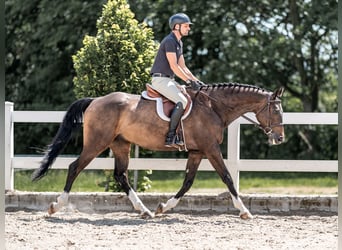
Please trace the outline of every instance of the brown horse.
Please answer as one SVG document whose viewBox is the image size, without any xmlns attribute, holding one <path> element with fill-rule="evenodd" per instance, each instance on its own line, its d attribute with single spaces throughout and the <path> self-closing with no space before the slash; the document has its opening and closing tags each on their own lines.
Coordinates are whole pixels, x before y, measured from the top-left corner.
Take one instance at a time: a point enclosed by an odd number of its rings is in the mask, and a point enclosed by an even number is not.
<svg viewBox="0 0 342 250">
<path fill-rule="evenodd" d="M 255 122 L 267 135 L 270 144 L 281 144 L 284 140 L 284 129 L 282 121 L 282 110 L 280 98 L 283 92 L 281 87 L 273 93 L 254 86 L 230 83 L 203 86 L 199 91 L 187 90 L 193 101 L 192 113 L 183 121 L 184 131 L 188 153 L 185 179 L 181 188 L 176 195 L 164 203 L 159 204 L 154 214 L 146 208 L 128 182 L 127 173 L 130 149 L 132 143 L 151 150 L 160 151 L 169 151 L 178 149 L 164 147 L 165 134 L 168 130 L 168 122 L 163 120 L 157 115 L 154 101 L 147 100 L 138 95 L 116 92 L 97 98 L 86 98 L 75 101 L 68 109 L 61 125 L 52 143 L 48 148 L 40 167 L 33 172 L 32 179 L 37 180 L 44 176 L 51 165 L 67 143 L 71 136 L 73 131 L 82 125 L 83 117 L 83 149 L 79 157 L 69 165 L 67 178 L 63 193 L 57 198 L 57 202 L 51 203 L 48 211 L 50 215 L 56 212 L 67 203 L 70 190 L 74 181 L 78 175 L 92 160 L 109 147 L 114 154 L 115 160 L 114 177 L 128 196 L 135 209 L 140 211 L 142 217 L 153 217 L 157 214 L 162 213 L 176 206 L 180 199 L 191 187 L 200 163 L 203 157 L 207 158 L 229 189 L 235 207 L 240 210 L 240 217 L 244 219 L 252 218 L 252 216 L 239 197 L 221 154 L 220 145 L 223 140 L 224 129 L 233 121 L 248 112 L 254 112 L 259 123 Z"/>
</svg>

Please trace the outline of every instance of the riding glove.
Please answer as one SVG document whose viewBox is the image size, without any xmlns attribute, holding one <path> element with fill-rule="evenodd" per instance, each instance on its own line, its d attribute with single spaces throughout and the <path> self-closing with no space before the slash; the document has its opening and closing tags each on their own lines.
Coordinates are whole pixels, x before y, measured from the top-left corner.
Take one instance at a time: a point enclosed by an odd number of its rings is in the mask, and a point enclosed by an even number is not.
<svg viewBox="0 0 342 250">
<path fill-rule="evenodd" d="M 197 83 L 202 86 L 206 86 L 207 85 L 203 82 L 199 80 L 198 79 Z"/>
<path fill-rule="evenodd" d="M 186 82 L 187 86 L 189 86 L 194 90 L 196 91 L 200 89 L 201 85 L 196 81 L 188 79 Z"/>
</svg>

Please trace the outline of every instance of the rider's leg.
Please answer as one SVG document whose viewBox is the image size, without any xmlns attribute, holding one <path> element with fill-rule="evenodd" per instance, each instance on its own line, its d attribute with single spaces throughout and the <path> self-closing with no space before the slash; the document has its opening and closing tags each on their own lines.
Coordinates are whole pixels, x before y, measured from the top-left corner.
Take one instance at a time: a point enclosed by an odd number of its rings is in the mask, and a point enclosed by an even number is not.
<svg viewBox="0 0 342 250">
<path fill-rule="evenodd" d="M 178 139 L 177 135 L 176 134 L 176 130 L 180 121 L 181 117 L 184 112 L 183 104 L 180 102 L 178 102 L 175 106 L 172 112 L 169 125 L 169 130 L 166 136 L 165 145 L 165 146 L 170 147 L 177 147 L 177 145 L 184 145 L 184 142 Z"/>
<path fill-rule="evenodd" d="M 180 121 L 181 117 L 184 112 L 184 110 L 188 103 L 187 98 L 183 94 L 178 86 L 178 83 L 172 79 L 164 77 L 152 77 L 152 86 L 159 92 L 167 98 L 176 104 L 174 109 L 171 114 L 170 122 L 169 126 L 169 130 L 166 136 L 165 146 L 170 147 L 174 147 L 178 148 L 178 145 L 184 145 L 184 142 L 178 139 L 178 137 L 176 134 L 176 130 Z"/>
</svg>

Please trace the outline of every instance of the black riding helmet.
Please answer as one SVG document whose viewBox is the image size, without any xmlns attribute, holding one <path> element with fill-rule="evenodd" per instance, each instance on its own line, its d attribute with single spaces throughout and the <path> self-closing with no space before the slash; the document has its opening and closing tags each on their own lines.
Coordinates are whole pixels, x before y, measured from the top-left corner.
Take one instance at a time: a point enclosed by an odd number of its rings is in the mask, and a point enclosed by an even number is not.
<svg viewBox="0 0 342 250">
<path fill-rule="evenodd" d="M 169 25 L 171 29 L 172 30 L 173 30 L 176 24 L 182 24 L 186 23 L 193 24 L 190 19 L 186 14 L 182 13 L 178 13 L 173 15 L 169 18 Z"/>
</svg>

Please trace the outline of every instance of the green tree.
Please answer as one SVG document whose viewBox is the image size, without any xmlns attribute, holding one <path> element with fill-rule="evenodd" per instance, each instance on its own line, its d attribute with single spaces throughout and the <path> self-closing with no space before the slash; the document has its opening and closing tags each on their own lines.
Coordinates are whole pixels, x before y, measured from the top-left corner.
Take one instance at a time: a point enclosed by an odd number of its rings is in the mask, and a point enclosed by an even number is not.
<svg viewBox="0 0 342 250">
<path fill-rule="evenodd" d="M 133 93 L 140 93 L 146 84 L 150 79 L 149 71 L 155 54 L 156 45 L 153 40 L 153 34 L 151 29 L 144 23 L 138 23 L 128 5 L 126 0 L 120 0 L 114 1 L 110 0 L 104 5 L 101 17 L 97 20 L 97 32 L 96 36 L 86 36 L 83 42 L 84 46 L 73 57 L 76 74 L 74 79 L 75 87 L 75 92 L 78 97 L 104 95 L 114 91 L 123 91 Z"/>
<path fill-rule="evenodd" d="M 303 111 L 307 112 L 326 111 L 336 111 L 337 61 L 337 1 L 298 1 L 294 0 L 284 1 L 272 1 L 268 0 L 255 2 L 214 0 L 210 1 L 199 0 L 179 1 L 156 1 L 150 2 L 139 0 L 130 0 L 139 20 L 145 20 L 152 27 L 157 39 L 161 39 L 169 30 L 167 22 L 169 17 L 176 12 L 186 12 L 194 23 L 189 37 L 184 38 L 186 46 L 185 51 L 185 57 L 189 66 L 199 77 L 208 82 L 217 82 L 232 81 L 253 84 L 270 89 L 280 85 L 286 88 L 286 98 L 294 103 L 285 107 L 287 111 Z M 330 92 L 330 100 L 325 99 L 323 92 Z"/>
<path fill-rule="evenodd" d="M 65 110 L 75 98 L 73 91 L 73 82 L 74 70 L 71 56 L 81 47 L 84 34 L 94 34 L 96 30 L 96 21 L 100 13 L 104 0 L 87 2 L 80 0 L 60 1 L 38 0 L 27 1 L 17 0 L 5 0 L 5 31 L 6 55 L 5 59 L 6 101 L 14 102 L 14 110 Z M 15 129 L 15 153 L 36 153 L 37 148 L 44 148 L 56 132 L 58 125 L 37 124 L 18 124 Z M 76 140 L 67 147 L 66 151 L 75 152 Z"/>
<path fill-rule="evenodd" d="M 100 1 L 96 4 L 79 0 L 53 2 L 46 0 L 20 1 L 21 0 L 6 0 L 5 6 L 6 10 L 6 27 L 6 94 L 7 100 L 14 101 L 16 109 L 25 110 L 63 110 L 76 98 L 72 92 L 73 86 L 72 80 L 74 73 L 71 56 L 81 47 L 82 41 L 82 37 L 86 34 L 94 34 L 96 21 L 102 5 L 104 1 Z"/>
</svg>

